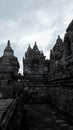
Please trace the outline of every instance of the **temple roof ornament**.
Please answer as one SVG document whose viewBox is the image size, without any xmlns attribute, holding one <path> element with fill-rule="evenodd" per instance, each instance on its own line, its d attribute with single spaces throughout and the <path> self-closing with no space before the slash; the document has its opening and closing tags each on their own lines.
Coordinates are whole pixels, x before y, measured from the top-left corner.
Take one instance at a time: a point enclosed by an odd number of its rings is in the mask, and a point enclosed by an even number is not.
<svg viewBox="0 0 73 130">
<path fill-rule="evenodd" d="M 31 49 L 31 47 L 29 43 L 28 51 L 32 50 Z"/>
<path fill-rule="evenodd" d="M 73 19 L 67 28 L 66 31 L 66 32 L 71 31 L 73 31 Z"/>
<path fill-rule="evenodd" d="M 58 35 L 58 39 L 57 37 L 56 43 L 53 48 L 54 51 L 58 51 L 59 50 L 60 51 L 62 44 L 63 43 L 61 37 L 60 39 L 60 35 Z"/>
<path fill-rule="evenodd" d="M 8 40 L 7 46 L 10 47 L 10 40 Z"/>
<path fill-rule="evenodd" d="M 62 43 L 62 38 L 61 40 L 60 35 L 58 35 L 58 37 L 56 41 L 56 43 Z"/>
<path fill-rule="evenodd" d="M 39 50 L 37 44 L 35 40 L 35 43 L 33 47 L 33 49 L 34 51 L 38 51 Z"/>
<path fill-rule="evenodd" d="M 4 50 L 4 56 L 13 56 L 14 54 L 14 52 L 10 45 L 10 40 L 8 40 L 6 48 Z"/>
</svg>

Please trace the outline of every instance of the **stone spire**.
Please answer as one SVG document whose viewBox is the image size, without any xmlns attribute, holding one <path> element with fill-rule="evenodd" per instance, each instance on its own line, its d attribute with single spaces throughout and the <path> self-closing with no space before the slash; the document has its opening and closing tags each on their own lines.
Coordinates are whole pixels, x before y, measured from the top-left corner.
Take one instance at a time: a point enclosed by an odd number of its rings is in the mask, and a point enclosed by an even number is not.
<svg viewBox="0 0 73 130">
<path fill-rule="evenodd" d="M 73 31 L 73 19 L 67 28 L 66 31 L 66 32 Z"/>
<path fill-rule="evenodd" d="M 7 46 L 10 47 L 10 40 L 8 40 Z"/>
<path fill-rule="evenodd" d="M 36 40 L 35 43 L 33 47 L 34 52 L 35 51 L 38 51 L 38 47 L 36 43 Z"/>
<path fill-rule="evenodd" d="M 53 48 L 54 51 L 57 51 L 61 48 L 62 44 L 63 43 L 61 37 L 60 39 L 60 35 L 58 35 L 58 37 L 56 41 L 56 43 Z"/>
<path fill-rule="evenodd" d="M 58 44 L 62 43 L 62 38 L 61 40 L 60 35 L 58 35 L 58 37 L 56 41 L 57 45 Z"/>
<path fill-rule="evenodd" d="M 28 51 L 32 50 L 31 49 L 31 47 L 29 43 Z"/>
<path fill-rule="evenodd" d="M 4 54 L 2 55 L 7 56 L 13 56 L 14 54 L 14 52 L 10 45 L 10 40 L 8 40 L 6 48 L 4 50 Z"/>
</svg>

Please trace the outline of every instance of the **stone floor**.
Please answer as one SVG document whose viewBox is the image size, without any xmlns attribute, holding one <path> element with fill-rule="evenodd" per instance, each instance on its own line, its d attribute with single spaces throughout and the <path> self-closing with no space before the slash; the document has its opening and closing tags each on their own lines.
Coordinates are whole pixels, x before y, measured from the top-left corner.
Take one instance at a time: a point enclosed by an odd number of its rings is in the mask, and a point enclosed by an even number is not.
<svg viewBox="0 0 73 130">
<path fill-rule="evenodd" d="M 60 115 L 58 115 L 48 106 L 40 104 L 34 105 L 36 104 L 31 105 L 27 104 L 28 105 L 24 105 L 24 110 L 25 110 L 23 114 L 24 116 L 23 115 L 22 126 L 22 130 L 73 130 L 73 126 L 70 125 L 69 122 L 65 121 L 64 117 Z"/>
</svg>

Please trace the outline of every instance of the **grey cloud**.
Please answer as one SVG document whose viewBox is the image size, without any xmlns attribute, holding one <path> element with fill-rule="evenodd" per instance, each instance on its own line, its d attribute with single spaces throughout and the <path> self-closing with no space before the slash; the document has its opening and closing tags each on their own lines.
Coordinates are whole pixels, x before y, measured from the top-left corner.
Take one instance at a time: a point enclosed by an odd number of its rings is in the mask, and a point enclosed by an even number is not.
<svg viewBox="0 0 73 130">
<path fill-rule="evenodd" d="M 57 11 L 61 12 L 60 11 L 60 10 L 62 11 L 65 5 L 65 4 L 68 0 L 65 2 L 65 0 L 55 0 L 57 1 L 50 0 L 52 1 L 48 0 L 35 0 L 37 1 L 33 0 L 0 0 L 0 18 L 2 19 L 11 20 L 9 19 L 14 20 L 12 19 L 17 20 L 18 20 L 19 18 L 26 17 L 24 18 L 32 16 L 32 13 L 34 17 L 36 11 L 39 10 L 45 10 L 51 13 L 53 12 L 53 13 Z M 66 5 L 65 9 L 67 7 L 67 3 Z M 72 3 L 72 0 L 71 1 Z"/>
<path fill-rule="evenodd" d="M 9 33 L 11 32 L 9 30 L 10 28 L 12 33 L 16 32 L 17 34 L 18 30 L 20 32 L 25 32 L 26 30 L 26 33 L 31 31 L 32 31 L 32 32 L 37 30 L 35 29 L 39 30 L 41 29 L 42 31 L 42 28 L 46 29 L 46 27 L 41 25 L 37 18 L 36 13 L 38 10 L 45 11 L 48 15 L 49 16 L 50 14 L 50 19 L 51 23 L 53 21 L 55 17 L 58 17 L 58 14 L 62 13 L 60 14 L 64 15 L 64 8 L 66 1 L 64 0 L 55 0 L 57 1 L 50 0 L 52 1 L 48 0 L 26 0 L 28 1 L 24 0 L 0 0 L 0 21 L 3 21 L 1 22 L 5 21 L 5 22 L 4 26 L 2 23 L 3 27 L 4 27 L 3 29 L 3 31 L 5 27 L 5 29 L 6 31 L 8 27 L 8 32 L 6 33 L 10 32 Z M 7 26 L 7 22 L 8 24 L 9 22 L 13 22 L 15 23 L 14 26 L 14 30 L 11 28 Z M 68 5 L 66 3 L 65 11 L 66 9 L 66 8 Z M 16 28 L 17 31 L 15 31 Z M 71 1 L 72 3 L 72 0 Z"/>
</svg>

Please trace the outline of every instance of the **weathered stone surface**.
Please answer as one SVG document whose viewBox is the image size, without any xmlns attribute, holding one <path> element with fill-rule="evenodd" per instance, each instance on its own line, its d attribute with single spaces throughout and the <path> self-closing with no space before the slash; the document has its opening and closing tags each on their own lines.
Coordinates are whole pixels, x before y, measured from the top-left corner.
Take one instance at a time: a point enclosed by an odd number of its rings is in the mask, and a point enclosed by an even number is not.
<svg viewBox="0 0 73 130">
<path fill-rule="evenodd" d="M 8 41 L 6 48 L 5 47 L 3 55 L 4 56 L 0 57 L 0 79 L 3 80 L 1 79 L 5 80 L 3 79 L 8 80 L 16 79 L 18 76 L 19 63 L 17 58 L 14 56 L 14 52 L 11 47 L 10 45 L 10 41 Z"/>
<path fill-rule="evenodd" d="M 34 78 L 34 77 L 37 78 L 41 78 L 43 74 L 48 74 L 48 60 L 46 60 L 44 55 L 43 52 L 39 51 L 38 47 L 36 43 L 35 41 L 35 45 L 34 45 L 32 50 L 30 46 L 30 44 L 27 51 L 25 54 L 25 60 L 23 57 L 23 72 L 25 77 Z"/>
</svg>

